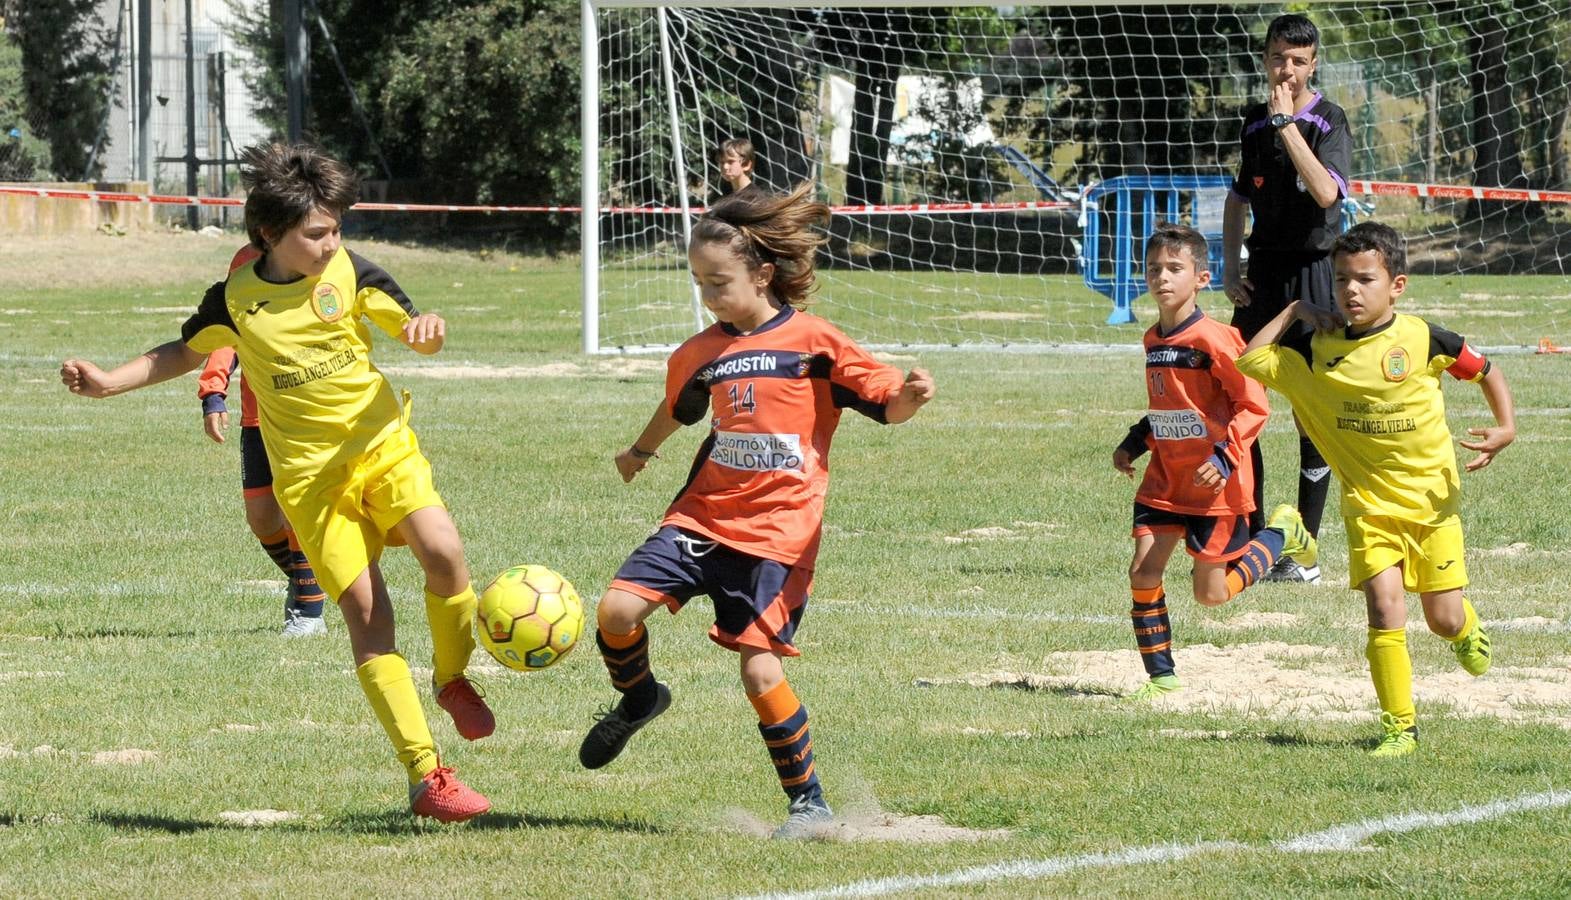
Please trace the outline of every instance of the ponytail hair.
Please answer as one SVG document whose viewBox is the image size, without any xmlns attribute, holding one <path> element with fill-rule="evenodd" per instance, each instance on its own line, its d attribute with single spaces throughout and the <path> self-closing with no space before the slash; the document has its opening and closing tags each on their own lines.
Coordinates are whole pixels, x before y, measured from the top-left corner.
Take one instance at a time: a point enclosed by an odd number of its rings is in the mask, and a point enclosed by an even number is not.
<svg viewBox="0 0 1571 900">
<path fill-rule="evenodd" d="M 804 181 L 788 194 L 776 194 L 758 190 L 746 190 L 721 198 L 697 220 L 692 231 L 691 241 L 720 243 L 729 247 L 755 271 L 766 263 L 774 265 L 774 273 L 769 286 L 782 301 L 800 309 L 810 303 L 809 294 L 815 290 L 815 253 L 828 239 L 812 226 L 827 224 L 830 214 L 829 206 L 812 199 L 814 184 Z"/>
</svg>

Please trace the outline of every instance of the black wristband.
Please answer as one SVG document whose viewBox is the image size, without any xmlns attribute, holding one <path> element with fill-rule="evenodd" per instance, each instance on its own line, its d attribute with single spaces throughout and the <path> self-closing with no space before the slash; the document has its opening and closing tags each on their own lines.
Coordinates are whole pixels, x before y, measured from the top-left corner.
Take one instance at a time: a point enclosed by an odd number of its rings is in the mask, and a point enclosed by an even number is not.
<svg viewBox="0 0 1571 900">
<path fill-rule="evenodd" d="M 635 459 L 646 460 L 654 457 L 658 454 L 653 451 L 644 451 L 635 444 L 629 447 L 629 452 Z"/>
</svg>

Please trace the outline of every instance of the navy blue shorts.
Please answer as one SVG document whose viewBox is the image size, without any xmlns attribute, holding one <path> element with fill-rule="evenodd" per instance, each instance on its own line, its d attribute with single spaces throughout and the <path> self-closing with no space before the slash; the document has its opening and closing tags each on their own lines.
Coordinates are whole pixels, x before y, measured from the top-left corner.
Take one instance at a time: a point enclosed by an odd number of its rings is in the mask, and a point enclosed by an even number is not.
<svg viewBox="0 0 1571 900">
<path fill-rule="evenodd" d="M 811 586 L 813 571 L 744 553 L 694 533 L 668 525 L 662 527 L 628 557 L 610 584 L 653 603 L 665 604 L 674 615 L 694 596 L 706 593 L 714 602 L 715 622 L 709 633 L 710 638 L 727 649 L 740 650 L 743 646 L 769 650 L 788 657 L 800 655 L 792 641 L 803 614 Z"/>
<path fill-rule="evenodd" d="M 1252 538 L 1247 515 L 1223 516 L 1194 515 L 1162 510 L 1137 502 L 1134 507 L 1132 536 L 1180 531 L 1184 534 L 1186 551 L 1193 557 L 1204 562 L 1228 562 L 1242 555 Z"/>
<path fill-rule="evenodd" d="M 272 493 L 273 477 L 267 455 L 258 426 L 242 426 L 240 436 L 242 480 L 243 495 L 248 497 Z"/>
</svg>

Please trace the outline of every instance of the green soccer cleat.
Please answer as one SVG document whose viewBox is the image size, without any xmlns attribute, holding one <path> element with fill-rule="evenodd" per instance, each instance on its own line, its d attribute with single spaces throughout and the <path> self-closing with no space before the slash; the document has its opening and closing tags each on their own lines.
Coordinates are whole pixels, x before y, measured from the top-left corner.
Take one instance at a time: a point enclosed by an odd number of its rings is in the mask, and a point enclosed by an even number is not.
<svg viewBox="0 0 1571 900">
<path fill-rule="evenodd" d="M 1309 533 L 1298 510 L 1287 504 L 1281 504 L 1274 509 L 1267 523 L 1268 528 L 1279 530 L 1284 535 L 1283 555 L 1290 557 L 1304 569 L 1314 569 L 1318 580 L 1318 550 L 1316 538 Z"/>
<path fill-rule="evenodd" d="M 1148 682 L 1124 698 L 1128 701 L 1135 702 L 1150 702 L 1162 696 L 1182 690 L 1182 686 L 1176 676 L 1170 674 L 1152 677 Z"/>
<path fill-rule="evenodd" d="M 1491 646 L 1489 637 L 1480 624 L 1475 622 L 1472 632 L 1465 638 L 1452 642 L 1452 648 L 1462 668 L 1472 676 L 1481 676 L 1487 672 L 1491 664 Z"/>
<path fill-rule="evenodd" d="M 1384 735 L 1377 747 L 1369 752 L 1369 756 L 1376 758 L 1393 758 L 1411 755 L 1418 747 L 1418 730 L 1416 725 L 1405 725 L 1390 713 L 1382 712 L 1380 720 Z"/>
</svg>

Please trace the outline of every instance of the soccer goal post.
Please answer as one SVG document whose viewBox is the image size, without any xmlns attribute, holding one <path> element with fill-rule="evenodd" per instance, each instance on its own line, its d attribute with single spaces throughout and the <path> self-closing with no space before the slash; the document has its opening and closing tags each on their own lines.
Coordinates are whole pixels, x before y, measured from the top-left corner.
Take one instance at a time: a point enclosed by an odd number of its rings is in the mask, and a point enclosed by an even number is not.
<svg viewBox="0 0 1571 900">
<path fill-rule="evenodd" d="M 1134 5 L 1126 3 L 946 6 L 725 3 L 647 4 L 626 0 L 583 0 L 583 348 L 590 353 L 668 349 L 708 323 L 686 270 L 686 233 L 693 216 L 725 191 L 715 151 L 726 138 L 747 138 L 757 153 L 756 181 L 771 190 L 809 181 L 836 210 L 820 260 L 818 309 L 861 342 L 884 347 L 1024 348 L 1133 343 L 1154 315 L 1140 283 L 1138 247 L 1158 219 L 1180 219 L 1203 230 L 1220 257 L 1222 208 L 1237 162 L 1243 111 L 1266 96 L 1262 35 L 1285 4 Z M 1344 219 L 1378 218 L 1407 234 L 1414 271 L 1457 276 L 1412 308 L 1461 325 L 1484 344 L 1534 346 L 1571 286 L 1565 275 L 1571 171 L 1565 132 L 1571 95 L 1571 0 L 1380 3 L 1329 0 L 1300 5 L 1322 31 L 1314 87 L 1347 111 L 1354 143 Z"/>
</svg>

